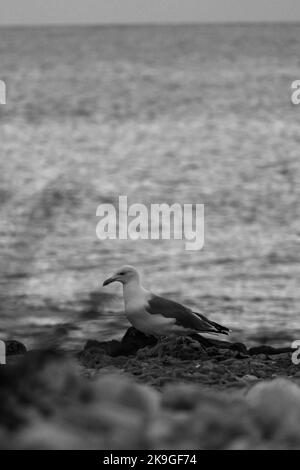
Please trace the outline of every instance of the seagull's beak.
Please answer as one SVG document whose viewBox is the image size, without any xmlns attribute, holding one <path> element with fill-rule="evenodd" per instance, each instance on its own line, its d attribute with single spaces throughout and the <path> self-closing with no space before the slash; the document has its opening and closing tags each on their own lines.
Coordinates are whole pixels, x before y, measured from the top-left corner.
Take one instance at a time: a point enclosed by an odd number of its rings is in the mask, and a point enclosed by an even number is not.
<svg viewBox="0 0 300 470">
<path fill-rule="evenodd" d="M 104 281 L 103 284 L 103 286 L 107 286 L 109 284 L 113 282 L 118 281 L 118 275 L 114 275 Z"/>
</svg>

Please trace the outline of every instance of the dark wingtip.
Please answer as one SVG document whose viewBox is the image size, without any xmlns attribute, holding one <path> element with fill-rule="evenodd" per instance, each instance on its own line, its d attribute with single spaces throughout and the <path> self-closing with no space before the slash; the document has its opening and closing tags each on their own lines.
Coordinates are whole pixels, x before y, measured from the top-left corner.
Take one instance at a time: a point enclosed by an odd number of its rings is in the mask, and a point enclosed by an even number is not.
<svg viewBox="0 0 300 470">
<path fill-rule="evenodd" d="M 229 334 L 231 330 L 228 328 L 224 326 L 217 324 L 213 325 L 216 326 L 217 329 L 219 333 L 227 335 Z"/>
<path fill-rule="evenodd" d="M 205 321 L 210 325 L 216 330 L 215 333 L 223 334 L 228 335 L 231 331 L 230 329 L 224 326 L 210 320 L 203 315 L 193 311 L 193 313 L 200 317 L 201 319 Z"/>
</svg>

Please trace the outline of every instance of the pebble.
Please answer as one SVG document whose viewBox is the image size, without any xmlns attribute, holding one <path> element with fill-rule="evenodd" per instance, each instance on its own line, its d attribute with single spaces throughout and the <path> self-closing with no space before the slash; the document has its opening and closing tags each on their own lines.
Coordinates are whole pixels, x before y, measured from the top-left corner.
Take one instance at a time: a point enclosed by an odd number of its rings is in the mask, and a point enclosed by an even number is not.
<svg viewBox="0 0 300 470">
<path fill-rule="evenodd" d="M 248 381 L 248 382 L 255 381 L 259 380 L 257 376 L 249 374 L 247 374 L 243 376 L 242 379 Z"/>
</svg>

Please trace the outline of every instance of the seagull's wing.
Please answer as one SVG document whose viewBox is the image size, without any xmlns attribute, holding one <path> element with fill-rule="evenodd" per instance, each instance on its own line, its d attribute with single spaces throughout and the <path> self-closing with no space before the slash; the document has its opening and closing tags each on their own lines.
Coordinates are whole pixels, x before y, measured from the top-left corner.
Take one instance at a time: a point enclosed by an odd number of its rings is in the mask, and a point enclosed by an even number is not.
<svg viewBox="0 0 300 470">
<path fill-rule="evenodd" d="M 192 312 L 196 315 L 203 320 L 207 322 L 216 329 L 218 333 L 229 335 L 230 329 L 224 326 L 210 320 L 203 315 L 197 312 Z"/>
<path fill-rule="evenodd" d="M 209 320 L 203 315 L 196 313 L 189 309 L 178 303 L 153 294 L 152 293 L 145 307 L 146 311 L 151 314 L 158 314 L 168 318 L 173 318 L 176 320 L 176 324 L 185 328 L 201 332 L 207 332 L 228 334 L 229 329 Z"/>
</svg>

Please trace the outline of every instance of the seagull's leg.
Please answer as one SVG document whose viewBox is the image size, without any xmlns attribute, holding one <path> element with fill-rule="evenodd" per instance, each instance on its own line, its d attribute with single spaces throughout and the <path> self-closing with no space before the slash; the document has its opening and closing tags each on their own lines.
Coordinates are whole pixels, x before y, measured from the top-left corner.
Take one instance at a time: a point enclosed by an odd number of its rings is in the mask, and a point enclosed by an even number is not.
<svg viewBox="0 0 300 470">
<path fill-rule="evenodd" d="M 164 344 L 168 338 L 167 336 L 160 336 L 159 335 L 157 344 L 158 348 L 158 358 L 161 359 L 162 359 L 163 353 L 163 348 Z"/>
</svg>

